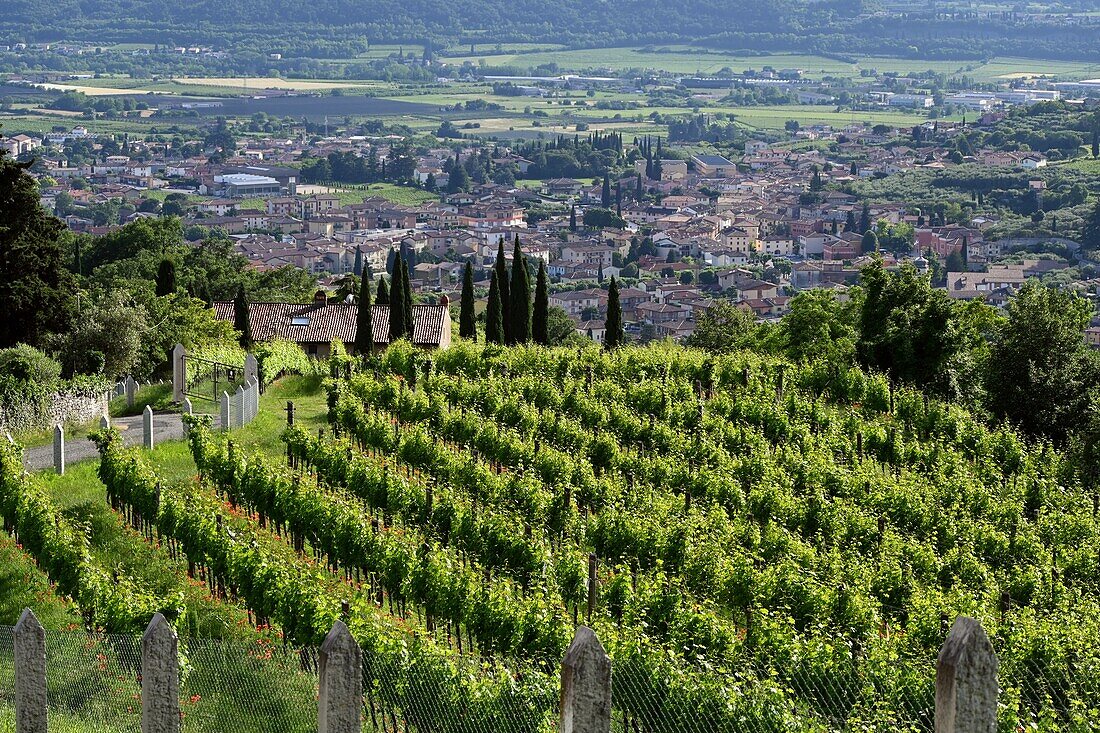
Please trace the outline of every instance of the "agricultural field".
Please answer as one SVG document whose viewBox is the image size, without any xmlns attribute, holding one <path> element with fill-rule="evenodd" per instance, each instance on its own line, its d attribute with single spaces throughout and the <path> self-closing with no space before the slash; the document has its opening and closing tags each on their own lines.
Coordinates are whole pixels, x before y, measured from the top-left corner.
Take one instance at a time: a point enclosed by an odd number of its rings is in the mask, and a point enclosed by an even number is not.
<svg viewBox="0 0 1100 733">
<path fill-rule="evenodd" d="M 1090 498 L 1048 446 L 1032 447 L 1006 428 L 988 429 L 966 413 L 852 368 L 838 376 L 744 352 L 718 357 L 672 345 L 616 351 L 485 347 L 464 343 L 431 355 L 397 344 L 366 368 L 338 353 L 328 370 L 339 378 L 291 377 L 267 390 L 257 422 L 228 436 L 195 422 L 188 444 L 164 444 L 148 454 L 105 438 L 101 458 L 62 477 L 21 478 L 10 449 L 0 445 L 0 513 L 29 538 L 35 522 L 91 521 L 91 554 L 78 562 L 57 544 L 23 543 L 53 577 L 94 579 L 124 556 L 125 583 L 63 590 L 108 631 L 130 632 L 153 607 L 189 614 L 184 634 L 208 634 L 214 618 L 235 618 L 279 630 L 292 645 L 313 646 L 341 614 L 371 660 L 367 689 L 383 691 L 392 679 L 412 680 L 396 698 L 366 701 L 423 730 L 437 730 L 454 718 L 507 721 L 497 730 L 551 731 L 556 694 L 555 667 L 579 622 L 594 628 L 616 663 L 615 717 L 654 731 L 924 729 L 931 725 L 935 655 L 943 636 L 941 613 L 980 618 L 1001 658 L 1002 727 L 1061 730 L 1100 701 L 1089 676 L 1072 672 L 1100 664 L 1093 644 L 1100 528 Z M 299 406 L 295 427 L 284 430 L 286 398 Z M 207 590 L 201 597 L 188 594 L 189 578 Z M 31 515 L 16 508 L 29 501 L 40 509 Z"/>
</svg>

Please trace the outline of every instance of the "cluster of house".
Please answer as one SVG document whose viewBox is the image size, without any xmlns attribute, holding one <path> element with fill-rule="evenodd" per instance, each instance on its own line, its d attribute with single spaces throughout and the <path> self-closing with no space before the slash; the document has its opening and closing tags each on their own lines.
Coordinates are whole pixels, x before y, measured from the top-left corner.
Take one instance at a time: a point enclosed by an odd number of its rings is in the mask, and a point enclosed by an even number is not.
<svg viewBox="0 0 1100 733">
<path fill-rule="evenodd" d="M 51 206 L 63 190 L 80 206 L 118 198 L 135 204 L 129 218 L 157 215 L 140 207 L 151 189 L 187 191 L 184 226 L 218 227 L 231 237 L 238 252 L 261 270 L 293 265 L 315 274 L 322 285 L 332 285 L 350 273 L 378 276 L 399 247 L 415 254 L 412 284 L 436 302 L 445 297 L 456 303 L 466 262 L 471 263 L 483 288 L 502 243 L 509 258 L 516 238 L 528 259 L 543 262 L 553 283 L 551 302 L 571 316 L 578 332 L 600 341 L 607 307 L 606 282 L 612 276 L 625 280 L 619 295 L 628 332 L 645 337 L 685 337 L 717 298 L 729 299 L 762 320 L 783 317 L 795 292 L 809 288 L 831 288 L 842 298 L 873 254 L 863 251 L 865 223 L 911 224 L 916 236 L 908 259 L 920 268 L 932 268 L 931 258 L 956 265 L 945 286 L 952 298 L 979 298 L 999 304 L 1038 268 L 998 267 L 992 262 L 1003 254 L 1001 243 L 984 238 L 993 218 L 935 226 L 901 202 L 870 206 L 830 185 L 914 168 L 951 166 L 950 123 L 936 130 L 947 135 L 943 147 L 910 148 L 885 132 L 861 124 L 819 133 L 832 135 L 844 158 L 863 161 L 849 166 L 833 163 L 819 148 L 795 149 L 750 140 L 739 162 L 712 153 L 661 161 L 659 179 L 645 179 L 646 197 L 634 197 L 639 178 L 645 178 L 645 160 L 610 183 L 624 228 L 588 229 L 582 224 L 585 210 L 605 205 L 602 179 L 553 178 L 528 187 L 475 182 L 466 191 L 438 196 L 418 205 L 402 205 L 381 197 L 341 195 L 301 183 L 297 160 L 347 152 L 384 162 L 397 138 L 333 137 L 320 140 L 251 140 L 235 156 L 216 162 L 204 154 L 177 160 L 166 144 L 129 142 L 125 153 L 105 155 L 90 165 L 72 166 L 47 158 L 42 171 L 57 182 L 41 189 L 44 202 Z M 456 157 L 455 149 L 443 147 L 418 155 L 414 177 L 446 186 L 445 166 Z M 1036 154 L 981 152 L 991 164 L 1025 167 L 1046 162 Z M 494 163 L 512 165 L 520 176 L 531 163 L 506 148 L 493 148 Z M 72 229 L 104 233 L 116 223 L 98 226 L 78 210 L 66 218 Z M 527 220 L 531 204 L 556 215 Z M 16 135 L 4 144 L 18 146 L 39 142 Z M 62 141 L 90 135 L 81 128 L 59 136 Z M 458 154 L 459 159 L 482 152 L 472 143 Z M 806 196 L 811 179 L 820 179 L 822 191 Z"/>
</svg>

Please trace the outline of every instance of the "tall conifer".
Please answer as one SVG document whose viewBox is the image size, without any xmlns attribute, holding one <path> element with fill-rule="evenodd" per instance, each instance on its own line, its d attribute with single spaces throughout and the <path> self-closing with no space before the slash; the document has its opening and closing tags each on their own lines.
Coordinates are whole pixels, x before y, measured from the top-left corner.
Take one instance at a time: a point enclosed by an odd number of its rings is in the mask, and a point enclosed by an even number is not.
<svg viewBox="0 0 1100 733">
<path fill-rule="evenodd" d="M 540 258 L 535 290 L 532 321 L 532 337 L 535 342 L 541 345 L 549 345 L 548 302 L 548 288 L 547 275 L 544 261 Z"/>
<path fill-rule="evenodd" d="M 460 308 L 460 323 L 459 336 L 476 341 L 477 335 L 474 302 L 474 287 L 472 267 L 471 263 L 467 260 L 464 271 Z"/>
<path fill-rule="evenodd" d="M 487 305 L 485 337 L 487 343 L 504 344 L 504 337 L 500 289 L 498 282 L 498 274 L 495 268 L 492 273 Z"/>
<path fill-rule="evenodd" d="M 356 354 L 367 355 L 372 354 L 374 347 L 372 317 L 372 309 L 370 285 L 370 280 L 365 278 L 361 282 L 357 312 L 357 327 L 355 345 Z"/>
<path fill-rule="evenodd" d="M 604 347 L 609 350 L 614 349 L 622 345 L 624 341 L 624 336 L 621 305 L 619 299 L 619 291 L 616 278 L 612 276 L 609 287 L 607 312 L 605 324 Z"/>
<path fill-rule="evenodd" d="M 515 235 L 513 258 L 511 274 L 510 295 L 511 305 L 509 314 L 511 329 L 509 336 L 509 343 L 516 344 L 524 344 L 531 340 L 531 297 L 529 276 L 524 255 L 521 250 L 519 234 Z"/>
</svg>

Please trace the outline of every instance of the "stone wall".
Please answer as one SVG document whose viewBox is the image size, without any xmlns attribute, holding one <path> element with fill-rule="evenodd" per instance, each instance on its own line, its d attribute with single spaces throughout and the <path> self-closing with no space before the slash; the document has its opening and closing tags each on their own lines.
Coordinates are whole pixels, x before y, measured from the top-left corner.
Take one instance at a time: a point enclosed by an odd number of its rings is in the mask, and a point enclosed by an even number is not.
<svg viewBox="0 0 1100 733">
<path fill-rule="evenodd" d="M 95 420 L 107 412 L 109 400 L 109 390 L 103 386 L 94 388 L 83 388 L 53 393 L 40 404 L 0 405 L 0 431 L 7 431 L 14 434 L 38 429 L 49 428 L 56 424 L 81 424 Z"/>
</svg>

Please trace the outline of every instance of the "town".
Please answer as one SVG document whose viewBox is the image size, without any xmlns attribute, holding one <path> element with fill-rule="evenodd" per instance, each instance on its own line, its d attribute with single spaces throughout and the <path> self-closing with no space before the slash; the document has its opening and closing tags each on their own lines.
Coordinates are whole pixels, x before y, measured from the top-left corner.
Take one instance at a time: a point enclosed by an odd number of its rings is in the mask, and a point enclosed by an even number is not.
<svg viewBox="0 0 1100 733">
<path fill-rule="evenodd" d="M 602 342 L 610 278 L 618 279 L 626 336 L 635 340 L 685 339 L 717 300 L 730 301 L 762 322 L 780 319 L 799 291 L 824 287 L 843 301 L 866 264 L 878 258 L 891 268 L 910 262 L 954 299 L 979 300 L 1002 307 L 1028 277 L 1051 279 L 1090 296 L 1095 294 L 1094 268 L 1072 236 L 1070 216 L 1058 232 L 1056 211 L 1044 221 L 1044 196 L 1058 206 L 1084 206 L 1088 189 L 1065 183 L 1072 166 L 1088 162 L 1087 135 L 1070 132 L 1044 152 L 1005 143 L 999 126 L 1052 106 L 1092 120 L 1089 83 L 1073 83 L 949 97 L 971 112 L 971 121 L 935 119 L 904 126 L 854 122 L 843 126 L 787 124 L 783 133 L 739 134 L 736 148 L 708 144 L 708 131 L 723 127 L 705 112 L 670 120 L 665 134 L 634 137 L 585 125 L 532 140 L 502 141 L 465 136 L 446 120 L 434 136 L 419 134 L 412 140 L 370 123 L 346 124 L 320 134 L 316 125 L 283 123 L 278 135 L 248 134 L 244 122 L 211 121 L 203 139 L 143 139 L 97 131 L 95 121 L 39 135 L 17 134 L 0 140 L 11 156 L 33 161 L 43 203 L 76 232 L 100 237 L 135 219 L 179 215 L 187 239 L 224 238 L 260 272 L 292 266 L 316 276 L 319 286 L 335 295 L 349 276 L 374 278 L 387 271 L 396 249 L 413 253 L 410 279 L 419 300 L 457 303 L 465 266 L 472 264 L 477 292 L 484 296 L 500 245 L 518 241 L 528 262 L 544 262 L 551 284 L 550 304 L 567 314 L 577 335 Z M 950 175 L 953 170 L 994 179 L 998 188 L 1018 187 L 1031 213 L 1012 226 L 1015 204 L 977 190 L 928 208 L 897 195 L 860 195 L 861 186 L 879 186 L 913 175 Z M 886 92 L 879 103 L 931 106 L 934 98 Z M 520 94 L 557 94 L 558 83 L 528 79 Z M 782 70 L 749 81 L 799 84 L 799 70 Z M 680 90 L 734 84 L 730 79 L 681 78 Z M 1001 143 L 972 149 L 974 136 Z M 1093 327 L 1087 337 L 1100 346 L 1100 328 Z"/>
</svg>

